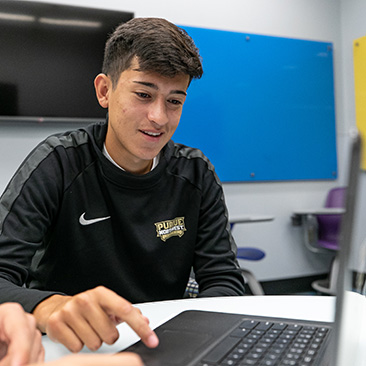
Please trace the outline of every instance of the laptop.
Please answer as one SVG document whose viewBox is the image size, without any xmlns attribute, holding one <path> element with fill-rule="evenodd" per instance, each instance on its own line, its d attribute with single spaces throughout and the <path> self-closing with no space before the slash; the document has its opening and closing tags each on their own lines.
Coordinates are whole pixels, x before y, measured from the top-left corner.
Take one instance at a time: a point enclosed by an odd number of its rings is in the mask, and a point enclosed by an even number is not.
<svg viewBox="0 0 366 366">
<path fill-rule="evenodd" d="M 349 178 L 346 201 L 346 210 L 342 223 L 341 235 L 340 266 L 338 282 L 335 319 L 334 323 L 297 320 L 291 319 L 264 317 L 206 311 L 197 311 L 193 310 L 185 311 L 155 329 L 160 341 L 159 347 L 150 350 L 140 341 L 124 350 L 138 353 L 143 359 L 145 366 L 214 366 L 218 365 L 233 366 L 255 365 L 266 366 L 280 366 L 285 365 L 302 366 L 306 365 L 319 366 L 343 366 L 356 365 L 355 360 L 351 360 L 348 352 L 344 350 L 344 337 L 352 337 L 345 326 L 345 320 L 349 311 L 354 312 L 354 307 L 350 308 L 346 291 L 352 289 L 352 275 L 349 265 L 354 218 L 357 199 L 357 192 L 360 169 L 361 141 L 358 134 L 353 134 L 352 139 Z"/>
</svg>

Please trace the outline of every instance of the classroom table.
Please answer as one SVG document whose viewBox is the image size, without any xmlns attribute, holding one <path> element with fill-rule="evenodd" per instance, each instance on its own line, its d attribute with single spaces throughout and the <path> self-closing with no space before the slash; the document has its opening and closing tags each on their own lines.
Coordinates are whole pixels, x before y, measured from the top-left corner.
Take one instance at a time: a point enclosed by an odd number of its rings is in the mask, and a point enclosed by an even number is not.
<svg viewBox="0 0 366 366">
<path fill-rule="evenodd" d="M 259 315 L 289 318 L 323 321 L 332 321 L 334 317 L 335 298 L 326 296 L 247 296 L 185 299 L 137 304 L 135 306 L 139 308 L 145 316 L 149 318 L 151 327 L 155 328 L 184 310 L 200 310 L 217 311 L 255 315 Z M 120 337 L 116 343 L 110 346 L 105 344 L 98 350 L 98 353 L 118 352 L 139 340 L 137 336 L 126 324 L 121 324 L 117 327 L 120 333 Z M 53 342 L 45 335 L 42 340 L 46 351 L 46 360 L 54 360 L 70 353 L 64 346 Z M 82 352 L 89 353 L 90 351 L 84 347 Z"/>
<path fill-rule="evenodd" d="M 272 221 L 274 220 L 274 216 L 268 215 L 230 215 L 229 217 L 229 221 L 231 225 L 242 223 L 255 223 Z"/>
<path fill-rule="evenodd" d="M 331 208 L 327 208 L 305 209 L 297 209 L 293 211 L 293 215 L 299 216 L 308 215 L 332 215 L 341 214 L 345 213 L 345 208 L 332 207 Z"/>
</svg>

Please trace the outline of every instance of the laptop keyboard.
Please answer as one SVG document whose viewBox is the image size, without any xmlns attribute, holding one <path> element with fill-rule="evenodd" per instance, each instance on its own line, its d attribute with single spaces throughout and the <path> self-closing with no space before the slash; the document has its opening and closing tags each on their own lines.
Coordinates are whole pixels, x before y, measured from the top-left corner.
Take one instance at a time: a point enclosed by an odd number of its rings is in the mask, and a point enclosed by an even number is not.
<svg viewBox="0 0 366 366">
<path fill-rule="evenodd" d="M 245 366 L 249 365 L 264 366 L 283 366 L 287 365 L 298 366 L 305 366 L 313 365 L 316 357 L 320 350 L 329 332 L 329 328 L 325 327 L 306 326 L 301 324 L 276 322 L 263 322 L 251 320 L 244 320 L 230 335 L 225 338 L 208 353 L 203 358 L 196 366 Z"/>
</svg>

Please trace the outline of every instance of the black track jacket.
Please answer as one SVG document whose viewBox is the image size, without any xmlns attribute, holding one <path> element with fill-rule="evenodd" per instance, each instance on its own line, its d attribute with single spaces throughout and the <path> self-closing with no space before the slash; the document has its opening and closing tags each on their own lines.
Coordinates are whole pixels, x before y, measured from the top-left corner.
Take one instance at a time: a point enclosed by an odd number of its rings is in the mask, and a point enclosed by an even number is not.
<svg viewBox="0 0 366 366">
<path fill-rule="evenodd" d="M 133 303 L 182 298 L 192 266 L 200 289 L 200 296 L 242 295 L 244 291 L 243 279 L 236 260 L 236 247 L 230 232 L 222 187 L 210 162 L 200 151 L 170 141 L 163 149 L 158 166 L 146 175 L 138 176 L 122 171 L 103 156 L 102 149 L 107 129 L 107 123 L 97 123 L 82 129 L 50 136 L 33 150 L 17 171 L 0 199 L 0 302 L 13 301 L 21 303 L 26 311 L 31 312 L 39 302 L 56 293 L 71 295 L 102 285 L 112 290 Z"/>
</svg>

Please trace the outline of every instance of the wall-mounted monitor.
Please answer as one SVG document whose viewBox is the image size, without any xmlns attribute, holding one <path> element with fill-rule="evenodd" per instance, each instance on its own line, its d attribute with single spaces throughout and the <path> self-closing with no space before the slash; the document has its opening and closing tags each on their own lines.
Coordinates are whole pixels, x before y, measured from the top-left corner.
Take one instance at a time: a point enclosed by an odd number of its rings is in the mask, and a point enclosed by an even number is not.
<svg viewBox="0 0 366 366">
<path fill-rule="evenodd" d="M 28 1 L 1 0 L 0 8 L 0 121 L 77 121 L 86 122 L 105 118 L 106 110 L 99 106 L 94 91 L 93 82 L 96 75 L 101 72 L 105 41 L 118 24 L 132 19 L 134 14 L 130 12 L 107 10 Z"/>
</svg>

